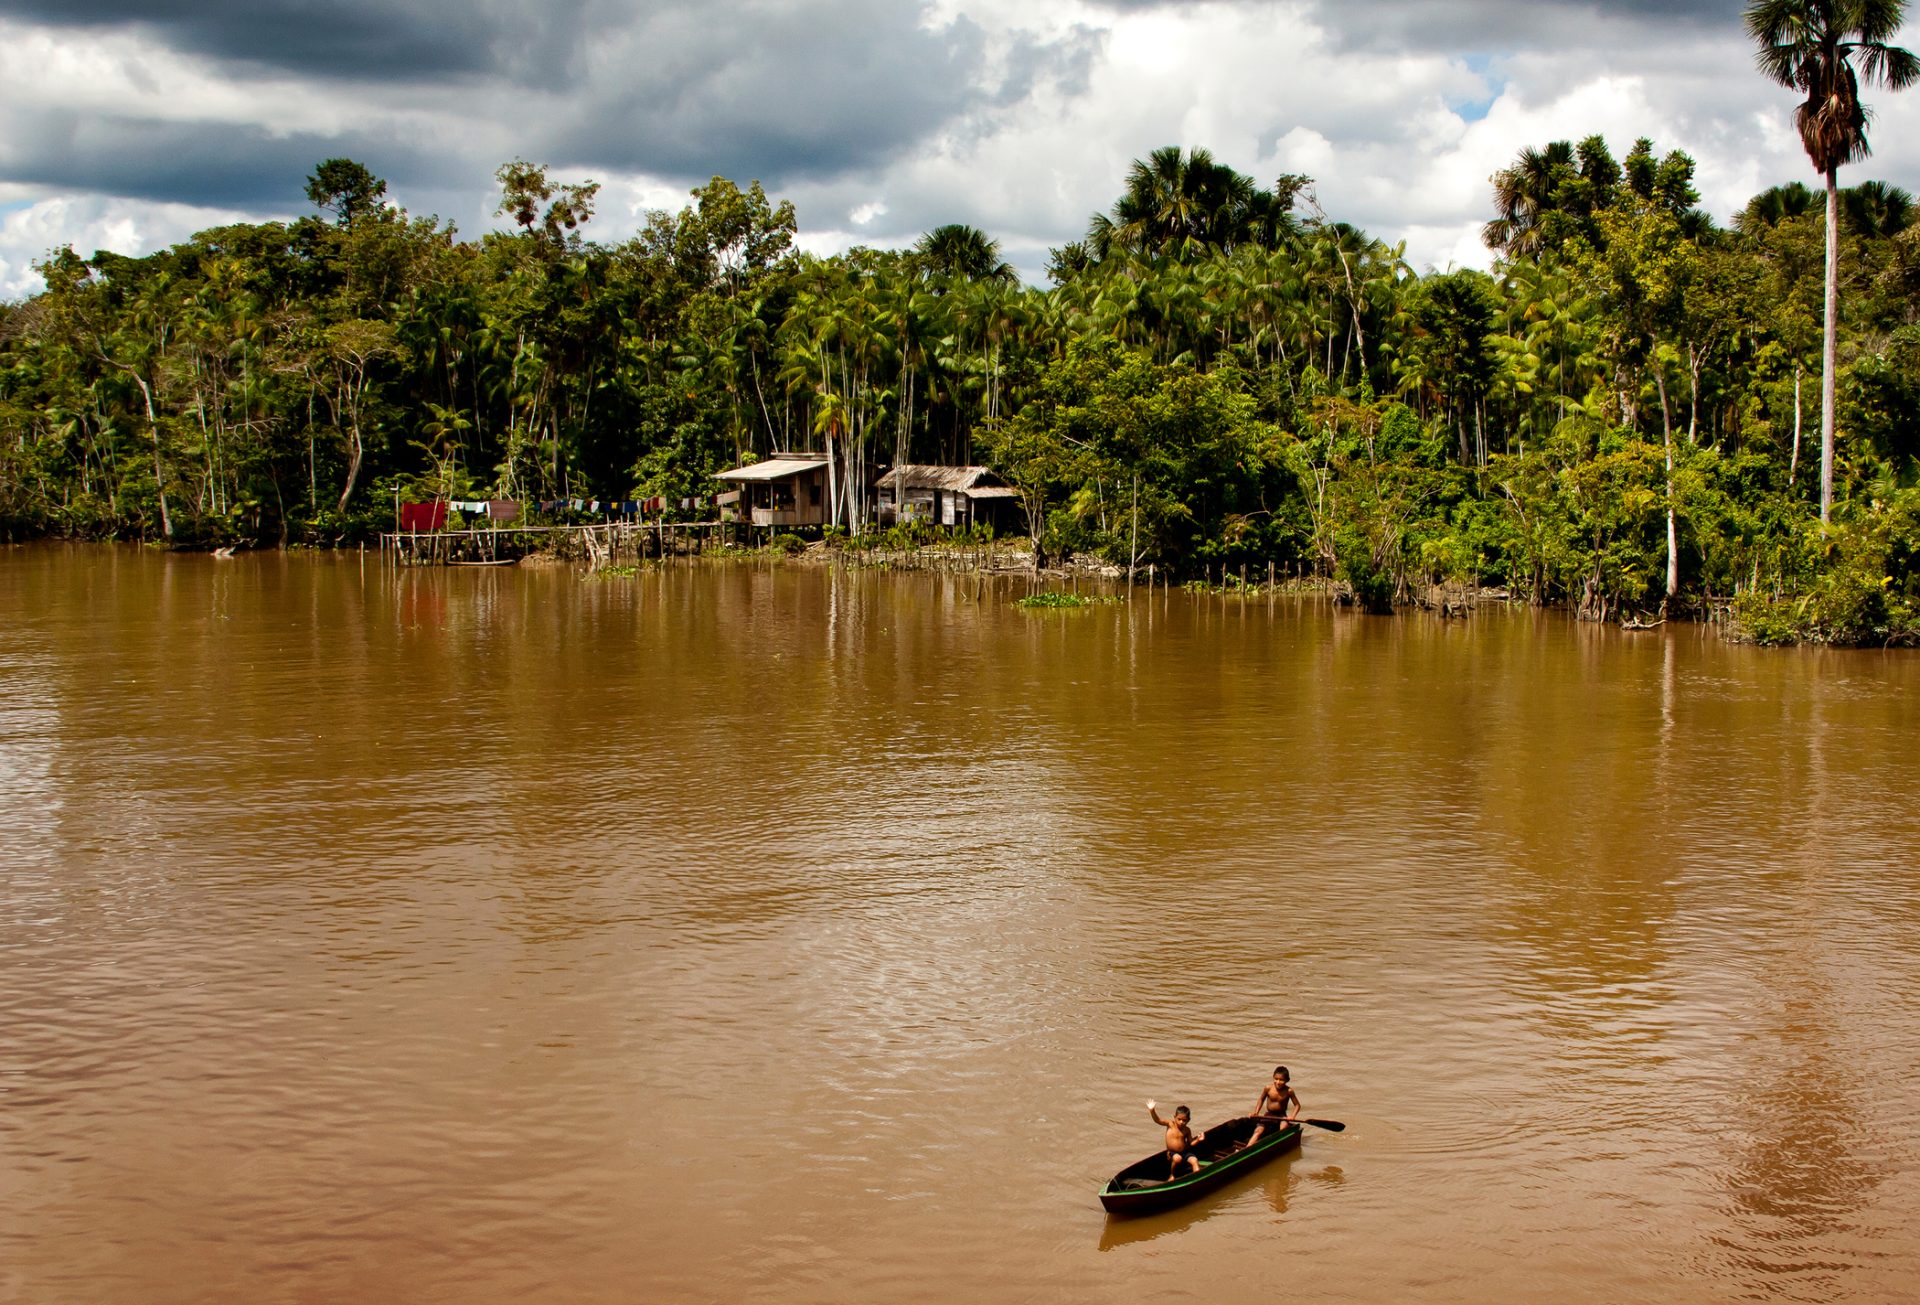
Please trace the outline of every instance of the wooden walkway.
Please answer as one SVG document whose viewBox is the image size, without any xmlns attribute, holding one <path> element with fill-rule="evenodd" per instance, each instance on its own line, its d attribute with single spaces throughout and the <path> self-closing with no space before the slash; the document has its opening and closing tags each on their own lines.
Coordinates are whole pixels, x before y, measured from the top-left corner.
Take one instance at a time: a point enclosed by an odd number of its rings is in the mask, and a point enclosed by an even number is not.
<svg viewBox="0 0 1920 1305">
<path fill-rule="evenodd" d="M 597 567 L 675 556 L 697 555 L 730 538 L 726 532 L 748 528 L 731 522 L 653 523 L 624 521 L 573 526 L 510 526 L 424 532 L 387 532 L 379 535 L 381 554 L 401 566 L 436 565 L 508 565 L 535 551 L 546 549 L 565 557 L 584 558 Z"/>
</svg>

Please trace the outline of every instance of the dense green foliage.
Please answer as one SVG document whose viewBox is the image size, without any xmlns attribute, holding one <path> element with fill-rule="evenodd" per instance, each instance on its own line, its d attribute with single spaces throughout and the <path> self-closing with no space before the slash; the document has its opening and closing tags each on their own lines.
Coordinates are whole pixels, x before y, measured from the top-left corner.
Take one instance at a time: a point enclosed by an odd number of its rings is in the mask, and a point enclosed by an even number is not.
<svg viewBox="0 0 1920 1305">
<path fill-rule="evenodd" d="M 822 449 L 845 485 L 894 462 L 991 462 L 1018 488 L 1043 558 L 1075 551 L 1175 579 L 1277 570 L 1329 578 L 1364 606 L 1383 611 L 1444 585 L 1490 585 L 1602 619 L 1719 607 L 1764 639 L 1911 640 L 1920 622 L 1920 232 L 1905 194 L 1873 183 L 1843 191 L 1835 514 L 1820 523 L 1817 430 L 1825 206 L 1817 192 L 1777 187 L 1720 231 L 1697 208 L 1690 158 L 1641 143 L 1619 161 L 1595 138 L 1529 151 L 1494 180 L 1496 270 L 1415 275 L 1400 250 L 1319 215 L 1304 177 L 1263 189 L 1201 152 L 1161 151 L 1141 163 L 1086 240 L 1054 252 L 1049 290 L 1020 286 L 983 232 L 942 226 L 910 250 L 817 258 L 795 252 L 793 208 L 719 178 L 618 245 L 585 240 L 596 188 L 556 183 L 524 161 L 501 168 L 502 211 L 518 229 L 472 241 L 386 205 L 382 182 L 346 159 L 323 163 L 308 191 L 327 218 L 219 228 L 146 258 L 58 251 L 44 265 L 45 293 L 0 309 L 0 533 L 327 543 L 388 527 L 396 495 L 544 499 L 710 494 L 715 470 L 780 449 Z M 846 495 L 836 514 L 850 534 L 871 529 L 866 501 Z"/>
</svg>

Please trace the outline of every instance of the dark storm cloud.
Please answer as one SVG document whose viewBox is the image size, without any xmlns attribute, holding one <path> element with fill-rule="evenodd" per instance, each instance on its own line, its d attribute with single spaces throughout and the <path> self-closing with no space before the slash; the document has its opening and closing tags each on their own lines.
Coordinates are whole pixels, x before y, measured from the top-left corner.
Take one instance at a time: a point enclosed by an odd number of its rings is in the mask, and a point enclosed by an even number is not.
<svg viewBox="0 0 1920 1305">
<path fill-rule="evenodd" d="M 413 0 L 252 0 L 0 0 L 0 15 L 60 30 L 116 33 L 214 62 L 220 75 L 241 86 L 261 78 L 356 79 L 370 104 L 432 105 L 440 121 L 468 119 L 477 129 L 435 146 L 472 178 L 487 178 L 503 150 L 576 170 L 633 171 L 699 179 L 716 172 L 775 183 L 882 166 L 944 130 L 966 130 L 970 118 L 1017 105 L 1043 80 L 1083 87 L 1098 39 L 1082 30 L 1054 42 L 1018 38 L 989 55 L 982 31 L 967 19 L 925 27 L 919 5 L 893 0 Z M 345 138 L 273 138 L 236 127 L 164 125 L 131 117 L 78 119 L 56 133 L 57 115 L 26 113 L 27 126 L 0 145 L 0 180 L 66 186 L 113 195 L 236 204 L 280 194 L 321 156 L 358 153 L 361 145 Z M 399 187 L 429 181 L 414 171 L 423 150 L 364 158 Z M 179 148 L 167 163 L 153 151 Z M 60 149 L 40 148 L 58 134 Z"/>
<path fill-rule="evenodd" d="M 659 5 L 588 56 L 582 90 L 552 134 L 550 150 L 610 167 L 679 176 L 718 171 L 777 180 L 823 174 L 884 161 L 980 102 L 984 42 L 977 28 L 963 20 L 940 32 L 922 29 L 912 8 L 887 0 L 859 0 L 824 10 L 752 3 Z"/>
<path fill-rule="evenodd" d="M 1612 36 L 1627 43 L 1653 40 L 1657 29 L 1697 31 L 1719 29 L 1738 34 L 1741 24 L 1742 0 L 1388 0 L 1357 6 L 1333 0 L 1313 0 L 1313 7 L 1342 46 L 1375 48 L 1492 51 L 1551 46 L 1565 39 L 1590 48 Z"/>
<path fill-rule="evenodd" d="M 381 175 L 405 174 L 422 181 L 436 180 L 443 164 L 394 141 L 360 137 L 346 139 L 303 133 L 276 135 L 255 127 L 221 123 L 169 122 L 110 116 L 82 116 L 57 111 L 14 113 L 0 151 L 0 174 L 10 180 L 66 191 L 102 193 L 202 206 L 286 212 L 306 210 L 305 181 L 319 160 L 343 153 L 361 159 Z"/>
<path fill-rule="evenodd" d="M 1507 50 L 1551 43 L 1571 24 L 1579 24 L 1583 44 L 1596 32 L 1645 33 L 1649 24 L 1739 32 L 1744 0 L 1365 0 L 1305 0 L 1304 8 L 1340 48 L 1425 49 L 1440 53 Z M 1193 6 L 1189 0 L 1090 0 L 1097 7 L 1116 12 L 1179 11 Z M 1227 0 L 1254 8 L 1271 7 L 1272 0 Z"/>
<path fill-rule="evenodd" d="M 1088 90 L 1094 63 L 1107 44 L 1107 33 L 1082 25 L 1076 25 L 1054 41 L 1026 41 L 1016 46 L 1009 55 L 1003 81 L 993 97 L 994 104 L 1003 107 L 1015 105 L 1027 99 L 1042 83 L 1050 83 L 1069 99 L 1082 95 Z"/>
<path fill-rule="evenodd" d="M 527 3 L 473 3 L 467 0 L 151 0 L 0 0 L 0 15 L 55 28 L 136 31 L 177 52 L 329 79 L 432 80 L 475 74 L 538 76 L 562 65 L 579 43 L 586 0 L 539 0 Z"/>
</svg>

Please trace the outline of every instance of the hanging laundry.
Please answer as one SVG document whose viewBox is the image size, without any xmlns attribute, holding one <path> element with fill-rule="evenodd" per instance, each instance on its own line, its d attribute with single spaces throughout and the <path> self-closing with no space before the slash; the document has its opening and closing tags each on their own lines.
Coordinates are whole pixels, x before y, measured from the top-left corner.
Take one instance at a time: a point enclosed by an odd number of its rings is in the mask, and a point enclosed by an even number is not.
<svg viewBox="0 0 1920 1305">
<path fill-rule="evenodd" d="M 490 520 L 498 522 L 508 522 L 518 519 L 521 513 L 521 505 L 518 501 L 492 500 L 486 504 L 486 513 Z"/>
<path fill-rule="evenodd" d="M 466 513 L 484 513 L 487 509 L 487 501 L 466 501 L 456 500 L 450 502 L 449 506 L 454 510 Z"/>
<path fill-rule="evenodd" d="M 407 532 L 431 531 L 441 529 L 446 523 L 449 504 L 445 501 L 403 502 L 400 509 L 400 530 Z"/>
</svg>

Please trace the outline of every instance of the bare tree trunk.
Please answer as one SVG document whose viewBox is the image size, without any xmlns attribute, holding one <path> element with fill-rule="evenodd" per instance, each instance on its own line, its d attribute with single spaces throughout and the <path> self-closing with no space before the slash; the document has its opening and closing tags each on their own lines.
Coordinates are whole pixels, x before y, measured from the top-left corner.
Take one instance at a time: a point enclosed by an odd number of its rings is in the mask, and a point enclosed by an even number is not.
<svg viewBox="0 0 1920 1305">
<path fill-rule="evenodd" d="M 1836 169 L 1830 168 L 1826 170 L 1826 227 L 1825 302 L 1823 345 L 1821 489 L 1820 518 L 1823 524 L 1829 521 L 1833 494 L 1833 463 L 1834 457 L 1838 290 L 1837 275 L 1838 240 L 1837 185 Z"/>
<path fill-rule="evenodd" d="M 750 351 L 749 355 L 754 384 L 755 393 L 768 434 L 770 442 L 774 437 L 774 430 L 770 412 L 767 406 L 757 362 L 757 356 Z M 750 441 L 750 447 L 757 447 L 757 441 Z"/>
<path fill-rule="evenodd" d="M 1133 585 L 1138 556 L 1138 476 L 1137 471 L 1132 479 L 1131 531 L 1128 572 L 1128 585 Z"/>
<path fill-rule="evenodd" d="M 153 401 L 151 388 L 146 380 L 136 371 L 128 369 L 142 392 L 151 434 L 154 475 L 164 538 L 171 539 L 173 535 L 169 508 L 165 491 L 160 436 Z"/>
<path fill-rule="evenodd" d="M 1795 480 L 1802 439 L 1802 427 L 1803 423 L 1801 393 L 1802 369 L 1796 364 L 1795 377 L 1795 395 L 1794 434 L 1789 476 L 1790 488 Z"/>
<path fill-rule="evenodd" d="M 351 453 L 342 492 L 335 511 L 345 514 L 363 462 L 364 446 L 360 422 L 358 395 L 350 386 L 345 400 L 351 437 Z"/>
<path fill-rule="evenodd" d="M 1688 441 L 1690 445 L 1698 445 L 1699 384 L 1703 358 L 1694 345 L 1689 344 L 1690 405 L 1688 431 Z"/>
<path fill-rule="evenodd" d="M 1677 550 L 1677 528 L 1674 501 L 1673 468 L 1673 439 L 1671 414 L 1663 366 L 1656 368 L 1656 380 L 1661 403 L 1665 452 L 1665 482 L 1667 546 L 1667 568 L 1665 598 L 1661 609 L 1664 616 L 1668 606 L 1677 595 L 1678 583 Z"/>
<path fill-rule="evenodd" d="M 909 452 L 914 377 L 912 366 L 903 364 L 904 379 L 897 418 L 893 482 L 894 526 L 903 524 L 904 475 Z"/>
<path fill-rule="evenodd" d="M 1343 249 L 1339 254 L 1340 262 L 1347 286 L 1350 308 L 1353 315 L 1352 328 L 1357 340 L 1363 379 L 1367 373 L 1364 330 L 1361 324 L 1361 306 L 1351 268 L 1347 261 L 1346 254 Z M 1343 360 L 1343 376 L 1345 371 L 1345 364 Z"/>
<path fill-rule="evenodd" d="M 828 480 L 828 521 L 833 524 L 838 524 L 840 506 L 840 496 L 837 461 L 838 455 L 833 432 L 830 427 L 825 436 Z M 796 493 L 795 509 L 798 510 L 799 506 Z"/>
</svg>

